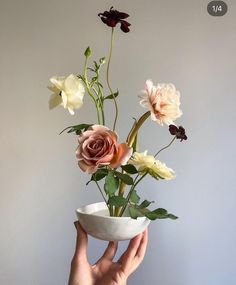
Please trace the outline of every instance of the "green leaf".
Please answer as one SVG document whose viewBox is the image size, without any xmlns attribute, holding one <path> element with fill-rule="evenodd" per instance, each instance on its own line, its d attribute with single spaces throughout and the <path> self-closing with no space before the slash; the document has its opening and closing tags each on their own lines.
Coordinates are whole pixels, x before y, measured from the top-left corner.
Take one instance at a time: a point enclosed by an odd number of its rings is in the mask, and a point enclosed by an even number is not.
<svg viewBox="0 0 236 285">
<path fill-rule="evenodd" d="M 156 215 L 156 214 L 152 212 L 147 212 L 149 213 L 145 213 L 145 215 L 148 219 L 152 220 L 156 220 L 157 218 L 161 218 L 157 216 L 159 215 Z"/>
<path fill-rule="evenodd" d="M 164 219 L 169 218 L 175 220 L 173 219 L 177 219 L 177 217 L 176 216 L 172 214 L 168 214 L 167 210 L 166 210 L 162 208 L 159 208 L 155 210 L 150 212 L 145 213 L 145 216 L 151 220 L 162 219 Z"/>
<path fill-rule="evenodd" d="M 119 179 L 116 177 L 115 177 L 113 172 L 111 171 L 109 171 L 107 176 L 106 177 L 105 182 L 104 189 L 107 195 L 112 196 L 113 196 L 118 188 L 119 183 Z"/>
<path fill-rule="evenodd" d="M 139 202 L 140 198 L 137 193 L 136 190 L 133 190 L 131 193 L 130 197 L 130 201 L 135 204 L 137 204 Z"/>
<path fill-rule="evenodd" d="M 138 172 L 134 165 L 130 164 L 125 165 L 120 167 L 125 171 L 130 174 L 134 174 L 138 173 Z"/>
<path fill-rule="evenodd" d="M 87 70 L 89 70 L 93 72 L 96 72 L 93 68 L 87 67 Z"/>
<path fill-rule="evenodd" d="M 144 200 L 138 207 L 138 208 L 142 209 L 147 207 L 152 203 L 154 202 L 152 201 Z"/>
<path fill-rule="evenodd" d="M 164 208 L 159 208 L 152 211 L 152 212 L 156 214 L 156 215 L 160 215 L 165 216 L 168 214 L 167 210 L 163 209 Z"/>
<path fill-rule="evenodd" d="M 132 177 L 129 176 L 129 175 L 121 173 L 117 171 L 114 172 L 116 177 L 117 177 L 125 183 L 125 184 L 129 185 L 133 185 L 133 181 Z"/>
<path fill-rule="evenodd" d="M 173 220 L 179 219 L 178 218 L 178 217 L 172 214 L 168 214 L 167 217 Z"/>
<path fill-rule="evenodd" d="M 75 133 L 79 134 L 83 131 L 82 130 L 86 131 L 91 125 L 92 127 L 92 124 L 80 124 L 78 125 L 70 126 L 62 130 L 60 133 L 61 134 L 65 131 L 69 129 L 70 130 L 66 132 L 68 133 L 77 132 Z"/>
<path fill-rule="evenodd" d="M 98 169 L 92 176 L 92 180 L 100 181 L 102 179 L 108 174 L 108 170 L 106 169 Z"/>
<path fill-rule="evenodd" d="M 115 96 L 115 98 L 119 95 L 119 91 L 116 92 L 105 97 L 104 96 L 104 100 L 109 99 L 114 99 Z"/>
<path fill-rule="evenodd" d="M 95 172 L 97 173 L 92 174 L 91 178 L 86 184 L 87 186 L 90 182 L 95 181 L 99 181 L 105 177 L 108 173 L 108 170 L 106 169 L 99 169 Z"/>
<path fill-rule="evenodd" d="M 136 219 L 138 219 L 136 218 L 140 216 L 140 212 L 138 211 L 139 210 L 133 207 L 129 207 L 129 213 L 131 218 Z"/>
<path fill-rule="evenodd" d="M 90 86 L 94 86 L 92 85 L 96 82 L 97 78 L 96 76 L 92 78 L 90 84 Z"/>
<path fill-rule="evenodd" d="M 73 129 L 77 131 L 82 130 L 86 130 L 91 126 L 93 125 L 90 124 L 78 124 L 80 125 L 76 125 L 72 127 Z"/>
<path fill-rule="evenodd" d="M 113 196 L 109 198 L 108 203 L 110 205 L 117 207 L 121 207 L 126 205 L 127 203 L 126 199 L 124 197 L 118 196 Z"/>
<path fill-rule="evenodd" d="M 94 61 L 95 70 L 98 70 L 100 66 L 98 65 L 96 61 Z"/>
<path fill-rule="evenodd" d="M 143 214 L 141 215 L 144 215 L 145 217 L 146 213 L 152 212 L 147 208 L 141 208 L 143 209 L 138 208 L 139 212 Z"/>
<path fill-rule="evenodd" d="M 100 82 L 96 81 L 95 84 L 99 87 L 103 88 L 103 86 Z M 103 100 L 104 100 L 104 99 L 103 98 Z"/>
</svg>

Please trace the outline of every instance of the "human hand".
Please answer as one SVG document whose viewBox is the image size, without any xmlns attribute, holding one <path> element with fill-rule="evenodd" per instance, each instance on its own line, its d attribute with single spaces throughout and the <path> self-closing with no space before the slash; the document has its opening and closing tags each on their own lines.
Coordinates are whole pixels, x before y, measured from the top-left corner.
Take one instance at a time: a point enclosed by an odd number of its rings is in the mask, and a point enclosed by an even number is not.
<svg viewBox="0 0 236 285">
<path fill-rule="evenodd" d="M 109 243 L 102 257 L 93 265 L 89 264 L 87 257 L 87 253 L 88 239 L 87 234 L 82 228 L 79 222 L 75 222 L 75 226 L 77 230 L 77 237 L 75 253 L 71 263 L 71 270 L 69 280 L 69 285 L 125 285 L 129 276 L 136 270 L 141 263 L 144 257 L 146 250 L 148 238 L 148 234 L 147 230 L 133 238 L 130 242 L 126 251 L 122 255 L 117 262 L 112 262 L 117 250 L 118 244 L 117 242 L 109 242 Z"/>
</svg>

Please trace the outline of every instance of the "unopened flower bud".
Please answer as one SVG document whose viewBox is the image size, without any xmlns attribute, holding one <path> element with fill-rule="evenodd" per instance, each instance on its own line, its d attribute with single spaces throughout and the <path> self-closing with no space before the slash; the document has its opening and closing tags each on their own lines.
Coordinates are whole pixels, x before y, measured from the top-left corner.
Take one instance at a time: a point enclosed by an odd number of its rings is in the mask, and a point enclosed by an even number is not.
<svg viewBox="0 0 236 285">
<path fill-rule="evenodd" d="M 91 55 L 91 51 L 90 47 L 87 47 L 87 48 L 84 53 L 84 55 L 87 57 L 85 58 L 89 58 Z"/>
</svg>

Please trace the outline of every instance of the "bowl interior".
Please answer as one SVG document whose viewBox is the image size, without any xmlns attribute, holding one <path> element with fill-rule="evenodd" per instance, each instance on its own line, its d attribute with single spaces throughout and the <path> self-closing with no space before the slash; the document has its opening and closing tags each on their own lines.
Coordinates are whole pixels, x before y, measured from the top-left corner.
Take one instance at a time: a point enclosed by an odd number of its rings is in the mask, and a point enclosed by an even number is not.
<svg viewBox="0 0 236 285">
<path fill-rule="evenodd" d="M 97 202 L 99 203 L 95 203 L 83 206 L 82 207 L 77 209 L 76 211 L 77 213 L 93 215 L 98 216 L 108 217 L 112 219 L 120 219 L 120 217 L 112 217 L 110 216 L 108 208 L 105 202 Z M 130 218 L 129 214 L 127 209 L 126 209 L 123 214 L 122 218 Z"/>
<path fill-rule="evenodd" d="M 77 209 L 77 212 L 83 214 L 89 214 L 100 215 L 104 215 L 109 216 L 109 212 L 107 207 L 105 203 L 106 202 L 97 202 L 99 203 L 95 203 L 83 206 L 81 208 Z"/>
<path fill-rule="evenodd" d="M 100 202 L 80 207 L 82 208 L 77 209 L 77 213 L 78 219 L 86 232 L 92 236 L 99 239 L 111 241 L 117 241 L 130 239 L 145 230 L 150 222 L 146 217 L 138 217 L 137 219 L 133 219 L 128 216 L 122 217 L 110 217 L 109 212 L 107 206 L 104 202 Z"/>
</svg>

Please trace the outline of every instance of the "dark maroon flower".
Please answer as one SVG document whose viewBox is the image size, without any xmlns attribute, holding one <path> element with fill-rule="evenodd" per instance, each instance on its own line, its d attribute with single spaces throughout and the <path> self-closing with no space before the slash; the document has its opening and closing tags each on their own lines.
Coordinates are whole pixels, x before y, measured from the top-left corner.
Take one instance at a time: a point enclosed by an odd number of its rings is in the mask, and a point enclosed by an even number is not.
<svg viewBox="0 0 236 285">
<path fill-rule="evenodd" d="M 122 31 L 126 33 L 130 31 L 129 26 L 132 25 L 125 20 L 123 20 L 127 18 L 130 16 L 126 13 L 117 11 L 118 10 L 113 10 L 113 7 L 111 7 L 109 11 L 104 11 L 104 13 L 99 13 L 98 15 L 104 23 L 110 27 L 114 28 L 119 22 L 121 25 L 120 27 Z"/>
<path fill-rule="evenodd" d="M 182 140 L 180 141 L 187 140 L 187 137 L 185 133 L 185 129 L 181 126 L 178 127 L 174 125 L 169 125 L 169 133 L 170 131 L 171 135 L 175 135 L 177 139 L 178 139 Z"/>
</svg>

